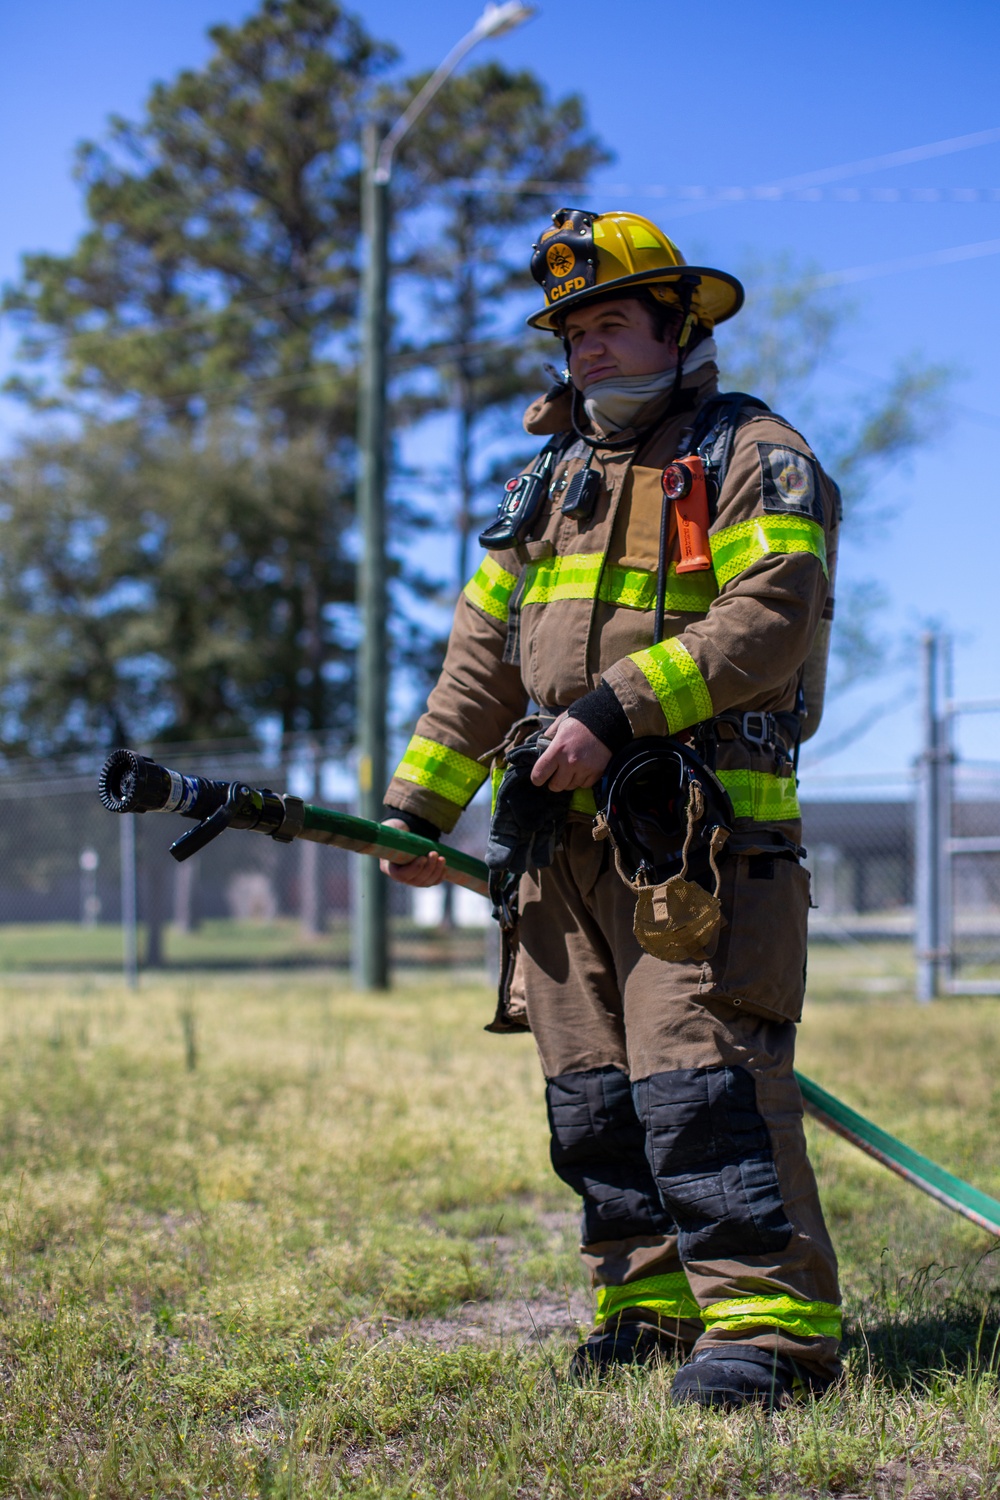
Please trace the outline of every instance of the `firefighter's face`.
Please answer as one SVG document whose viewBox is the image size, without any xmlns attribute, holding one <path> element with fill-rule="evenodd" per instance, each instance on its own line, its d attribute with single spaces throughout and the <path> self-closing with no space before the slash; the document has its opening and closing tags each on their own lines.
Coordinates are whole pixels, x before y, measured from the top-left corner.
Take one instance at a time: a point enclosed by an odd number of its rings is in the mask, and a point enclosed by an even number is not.
<svg viewBox="0 0 1000 1500">
<path fill-rule="evenodd" d="M 585 304 L 566 315 L 565 336 L 569 351 L 569 370 L 574 384 L 580 391 L 597 382 L 621 376 L 653 375 L 673 366 L 677 356 L 676 344 L 668 333 L 662 341 L 656 335 L 648 309 L 638 300 L 629 298 L 594 304 Z"/>
</svg>

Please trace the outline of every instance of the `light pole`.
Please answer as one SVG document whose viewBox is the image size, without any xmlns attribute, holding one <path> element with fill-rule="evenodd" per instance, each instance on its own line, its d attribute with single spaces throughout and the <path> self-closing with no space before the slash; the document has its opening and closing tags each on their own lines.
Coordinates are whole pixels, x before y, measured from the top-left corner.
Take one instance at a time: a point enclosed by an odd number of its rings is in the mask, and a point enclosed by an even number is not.
<svg viewBox="0 0 1000 1500">
<path fill-rule="evenodd" d="M 359 811 L 363 818 L 379 820 L 387 777 L 388 610 L 385 538 L 386 386 L 389 191 L 395 150 L 451 73 L 478 42 L 510 30 L 531 17 L 535 7 L 514 0 L 488 5 L 474 27 L 455 45 L 379 144 L 377 127 L 370 124 L 365 133 L 362 190 L 362 227 L 365 255 L 362 289 L 363 343 L 358 422 L 359 473 L 357 508 L 363 538 L 358 588 L 362 635 L 359 656 L 359 700 L 358 773 Z M 387 886 L 375 860 L 361 860 L 355 887 L 358 899 L 353 922 L 353 957 L 355 980 L 360 988 L 371 990 L 388 988 Z"/>
</svg>

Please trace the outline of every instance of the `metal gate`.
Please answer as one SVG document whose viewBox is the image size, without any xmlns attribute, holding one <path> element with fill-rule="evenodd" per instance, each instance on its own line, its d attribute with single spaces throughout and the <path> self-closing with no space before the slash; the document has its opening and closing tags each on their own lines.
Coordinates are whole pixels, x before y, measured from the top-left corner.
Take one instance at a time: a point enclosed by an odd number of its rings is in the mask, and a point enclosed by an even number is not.
<svg viewBox="0 0 1000 1500">
<path fill-rule="evenodd" d="M 1000 832 L 981 827 L 970 833 L 956 830 L 957 814 L 963 807 L 956 797 L 956 728 L 963 715 L 1000 714 L 1000 699 L 959 701 L 952 696 L 951 639 L 938 633 L 927 633 L 922 642 L 923 749 L 918 762 L 915 841 L 916 869 L 915 873 L 917 998 L 925 1002 L 943 994 L 1000 995 L 1000 975 L 966 978 L 961 971 L 968 958 L 961 950 L 956 922 L 956 895 L 962 862 L 1000 856 Z M 979 965 L 985 968 L 1000 964 L 1000 921 L 981 922 Z"/>
</svg>

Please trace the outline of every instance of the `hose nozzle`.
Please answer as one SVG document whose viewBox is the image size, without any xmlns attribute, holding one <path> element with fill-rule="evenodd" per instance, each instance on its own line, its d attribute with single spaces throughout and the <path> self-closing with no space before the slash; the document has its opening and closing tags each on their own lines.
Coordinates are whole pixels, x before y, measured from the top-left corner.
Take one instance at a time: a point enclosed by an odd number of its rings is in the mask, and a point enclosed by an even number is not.
<svg viewBox="0 0 1000 1500">
<path fill-rule="evenodd" d="M 150 759 L 122 747 L 112 752 L 104 764 L 99 778 L 98 791 L 101 802 L 109 810 L 121 813 L 161 810 L 169 798 L 171 786 L 169 772 Z"/>
</svg>

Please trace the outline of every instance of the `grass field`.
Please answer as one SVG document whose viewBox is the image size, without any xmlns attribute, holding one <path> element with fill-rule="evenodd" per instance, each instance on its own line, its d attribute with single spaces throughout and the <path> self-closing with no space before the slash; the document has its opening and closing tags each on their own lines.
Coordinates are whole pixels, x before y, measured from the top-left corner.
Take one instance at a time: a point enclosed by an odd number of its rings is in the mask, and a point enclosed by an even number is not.
<svg viewBox="0 0 1000 1500">
<path fill-rule="evenodd" d="M 575 1202 L 548 1169 L 542 1091 L 530 1038 L 483 1035 L 491 1007 L 486 989 L 426 975 L 379 999 L 352 994 L 342 974 L 148 979 L 134 996 L 108 978 L 8 977 L 0 987 L 4 1224 L 0 1494 L 79 1497 L 216 1496 L 558 1497 L 614 1500 L 722 1496 L 980 1497 L 1000 1493 L 1000 1425 L 995 1353 L 998 1271 L 989 1240 L 829 1135 L 812 1130 L 814 1158 L 842 1266 L 849 1310 L 847 1389 L 774 1418 L 672 1410 L 666 1400 L 671 1370 L 626 1372 L 602 1390 L 570 1389 L 560 1376 L 590 1304 L 575 1258 Z M 891 946 L 879 957 L 821 950 L 811 960 L 815 998 L 800 1036 L 802 1070 L 978 1186 L 1000 1195 L 1000 1014 L 989 1000 L 918 1008 L 905 998 L 906 963 Z M 885 981 L 858 1003 L 858 975 Z"/>
<path fill-rule="evenodd" d="M 250 968 L 260 965 L 295 968 L 349 966 L 351 943 L 346 918 L 330 920 L 324 933 L 306 938 L 297 919 L 284 917 L 272 921 L 209 919 L 187 933 L 168 923 L 163 934 L 164 963 L 173 971 Z M 88 928 L 78 923 L 0 923 L 0 973 L 48 972 L 75 975 L 81 972 L 120 971 L 122 964 L 122 929 L 118 923 L 100 923 Z M 418 927 L 409 919 L 393 919 L 393 944 L 401 961 L 408 965 L 439 964 L 483 964 L 483 932 L 472 930 L 443 931 Z M 145 927 L 140 925 L 140 956 L 146 949 Z"/>
</svg>

